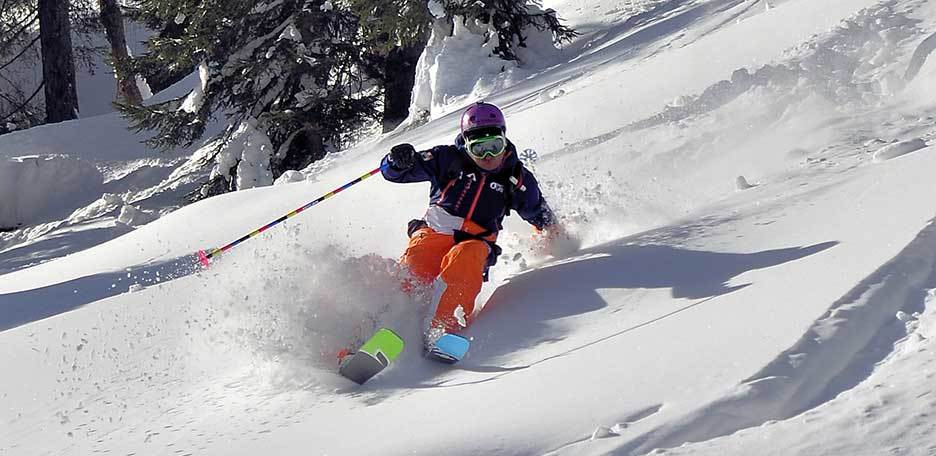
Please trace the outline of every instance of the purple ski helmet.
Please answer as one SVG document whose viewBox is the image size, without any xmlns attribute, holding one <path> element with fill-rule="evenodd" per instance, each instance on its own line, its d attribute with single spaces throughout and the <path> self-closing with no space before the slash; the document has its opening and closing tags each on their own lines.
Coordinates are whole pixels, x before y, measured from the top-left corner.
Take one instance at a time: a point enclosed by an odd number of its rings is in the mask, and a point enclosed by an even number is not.
<svg viewBox="0 0 936 456">
<path fill-rule="evenodd" d="M 497 106 L 482 101 L 474 104 L 467 109 L 461 116 L 460 127 L 462 134 L 478 129 L 494 127 L 499 128 L 502 132 L 506 133 L 506 122 L 503 114 Z"/>
</svg>

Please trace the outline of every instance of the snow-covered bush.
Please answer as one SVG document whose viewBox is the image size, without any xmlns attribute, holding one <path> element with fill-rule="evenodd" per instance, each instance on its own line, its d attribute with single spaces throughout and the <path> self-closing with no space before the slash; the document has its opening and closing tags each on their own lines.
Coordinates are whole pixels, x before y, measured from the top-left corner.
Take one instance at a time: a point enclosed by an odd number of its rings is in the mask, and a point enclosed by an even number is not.
<svg viewBox="0 0 936 456">
<path fill-rule="evenodd" d="M 273 146 L 270 142 L 268 137 L 256 128 L 257 121 L 251 118 L 242 122 L 222 150 L 216 157 L 216 166 L 212 173 L 212 180 L 221 177 L 225 180 L 234 184 L 234 189 L 244 189 L 271 185 L 273 181 L 273 174 L 270 169 L 270 158 L 273 153 Z"/>
</svg>

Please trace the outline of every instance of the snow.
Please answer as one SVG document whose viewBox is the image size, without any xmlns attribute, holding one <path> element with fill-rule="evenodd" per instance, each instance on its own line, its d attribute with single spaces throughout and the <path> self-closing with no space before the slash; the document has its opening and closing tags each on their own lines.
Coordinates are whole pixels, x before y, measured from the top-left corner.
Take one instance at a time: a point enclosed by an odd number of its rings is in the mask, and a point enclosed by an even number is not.
<svg viewBox="0 0 936 456">
<path fill-rule="evenodd" d="M 38 155 L 32 156 L 15 157 L 0 161 L 0 195 L 5 195 L 0 205 L 0 227 L 8 228 L 35 224 L 65 218 L 73 211 L 96 199 L 103 189 L 104 177 L 97 168 L 87 161 L 62 155 Z"/>
<path fill-rule="evenodd" d="M 123 205 L 118 216 L 116 221 L 125 225 L 135 227 L 147 224 L 158 218 L 156 215 L 151 212 L 141 210 L 130 205 Z"/>
<path fill-rule="evenodd" d="M 206 61 L 203 60 L 198 66 L 198 72 L 200 84 L 193 89 L 185 99 L 179 109 L 187 112 L 194 113 L 198 112 L 202 107 L 204 96 L 204 92 L 209 82 L 209 69 Z"/>
<path fill-rule="evenodd" d="M 289 170 L 284 172 L 281 176 L 274 181 L 274 185 L 279 185 L 287 183 L 291 183 L 300 182 L 304 181 L 306 178 L 301 172 L 293 170 Z"/>
<path fill-rule="evenodd" d="M 917 319 L 887 358 L 886 363 L 874 372 L 866 381 L 822 406 L 786 421 L 770 423 L 710 442 L 685 446 L 666 453 L 699 455 L 732 453 L 737 454 L 925 454 L 933 449 L 932 434 L 936 427 L 930 416 L 936 407 L 932 398 L 930 385 L 933 377 L 932 342 L 935 330 L 932 307 L 936 302 L 930 289 L 924 305 L 928 310 Z M 795 433 L 797 438 L 784 437 L 784 433 Z"/>
<path fill-rule="evenodd" d="M 404 224 L 425 210 L 426 187 L 368 179 L 216 258 L 209 270 L 198 270 L 192 252 L 230 242 L 371 170 L 389 146 L 403 141 L 422 147 L 450 141 L 457 129 L 457 105 L 445 105 L 436 120 L 362 144 L 272 182 L 258 166 L 252 170 L 259 187 L 206 199 L 131 229 L 136 210 L 169 212 L 159 199 L 182 195 L 211 145 L 161 161 L 148 151 L 121 146 L 134 139 L 112 118 L 90 118 L 0 137 L 0 156 L 63 153 L 94 163 L 114 189 L 68 215 L 74 233 L 65 238 L 70 254 L 0 276 L 0 453 L 23 454 L 292 454 L 693 454 L 927 454 L 932 451 L 936 408 L 932 393 L 936 290 L 936 200 L 932 199 L 936 136 L 933 58 L 924 58 L 936 26 L 936 3 L 921 1 L 807 0 L 686 2 L 671 0 L 629 2 L 556 0 L 547 5 L 587 32 L 563 51 L 562 63 L 493 89 L 486 97 L 506 109 L 511 139 L 519 146 L 571 236 L 545 257 L 527 225 L 512 216 L 499 240 L 505 251 L 483 291 L 484 309 L 468 332 L 473 350 L 454 368 L 429 363 L 419 355 L 420 323 L 426 311 L 427 295 L 401 293 L 395 260 L 405 247 Z M 396 364 L 361 388 L 335 375 L 335 352 L 379 325 L 392 326 L 409 344 Z M 245 122 L 223 163 L 250 168 L 265 146 Z M 0 261 L 15 262 L 58 248 L 49 237 L 0 252 Z M 448 98 L 468 100 L 475 85 L 438 67 L 439 76 L 461 81 Z M 103 225 L 124 230 L 118 238 L 98 244 L 93 233 Z"/>
<path fill-rule="evenodd" d="M 153 97 L 152 89 L 143 77 L 139 75 L 135 75 L 135 83 L 137 88 L 140 92 L 142 100 L 146 101 Z"/>
<path fill-rule="evenodd" d="M 446 14 L 444 6 L 439 0 L 428 0 L 428 8 L 433 17 L 438 18 L 444 18 Z"/>
<path fill-rule="evenodd" d="M 896 142 L 892 144 L 883 147 L 874 153 L 873 158 L 876 161 L 884 161 L 896 158 L 916 151 L 927 147 L 926 141 L 921 138 L 914 138 L 910 140 Z"/>
<path fill-rule="evenodd" d="M 251 119 L 242 122 L 222 151 L 216 158 L 216 164 L 212 173 L 223 175 L 230 179 L 232 170 L 236 168 L 236 183 L 238 189 L 246 189 L 273 184 L 273 176 L 269 168 L 269 159 L 273 152 L 273 147 L 268 137 L 256 128 L 256 119 Z"/>
<path fill-rule="evenodd" d="M 0 232 L 0 274 L 75 252 L 114 238 L 127 232 L 127 225 L 114 224 L 122 205 L 130 202 L 154 215 L 170 211 L 181 204 L 185 194 L 194 190 L 195 184 L 208 176 L 197 154 L 191 155 L 199 146 L 168 151 L 153 150 L 142 143 L 148 134 L 134 134 L 127 129 L 127 122 L 114 112 L 104 115 L 37 127 L 0 136 L 0 158 L 6 170 L 15 174 L 6 176 L 0 187 L 19 183 L 13 188 L 3 192 L 3 207 L 13 208 L 17 198 L 7 199 L 5 195 L 41 195 L 35 206 L 23 210 L 30 212 L 42 212 L 48 210 L 56 215 L 25 222 L 16 231 Z M 103 185 L 69 187 L 55 193 L 47 192 L 55 178 L 35 180 L 36 167 L 15 166 L 9 169 L 11 159 L 28 153 L 37 156 L 54 156 L 64 158 L 57 170 L 68 175 L 71 161 L 83 163 L 72 171 L 84 170 L 88 176 L 95 173 L 103 176 Z M 150 102 L 158 102 L 185 95 L 198 80 L 198 74 L 193 75 L 151 98 Z M 216 134 L 220 127 L 216 122 L 208 126 L 209 134 Z M 42 169 L 48 171 L 53 169 L 47 166 Z M 92 172 L 89 165 L 97 170 Z"/>
<path fill-rule="evenodd" d="M 296 42 L 301 42 L 301 36 L 299 32 L 292 23 L 280 34 L 278 40 L 290 40 Z"/>
<path fill-rule="evenodd" d="M 736 179 L 736 185 L 739 190 L 745 190 L 756 187 L 757 185 L 756 184 L 752 184 L 749 182 L 747 180 L 744 176 L 738 176 Z"/>
</svg>

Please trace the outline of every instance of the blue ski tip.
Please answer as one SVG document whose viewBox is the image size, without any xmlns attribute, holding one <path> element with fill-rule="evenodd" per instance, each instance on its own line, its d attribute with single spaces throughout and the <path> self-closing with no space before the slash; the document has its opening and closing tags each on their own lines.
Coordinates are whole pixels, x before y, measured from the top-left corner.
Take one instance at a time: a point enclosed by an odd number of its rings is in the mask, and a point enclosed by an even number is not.
<svg viewBox="0 0 936 456">
<path fill-rule="evenodd" d="M 469 340 L 459 335 L 445 333 L 441 336 L 429 350 L 429 356 L 439 361 L 447 363 L 454 363 L 459 361 L 464 358 L 470 346 Z"/>
</svg>

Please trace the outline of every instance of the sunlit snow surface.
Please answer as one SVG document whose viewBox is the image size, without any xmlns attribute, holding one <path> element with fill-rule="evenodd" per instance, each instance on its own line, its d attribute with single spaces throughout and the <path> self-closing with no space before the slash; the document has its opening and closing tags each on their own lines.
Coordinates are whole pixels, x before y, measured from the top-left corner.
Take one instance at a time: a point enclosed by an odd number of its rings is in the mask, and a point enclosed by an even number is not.
<svg viewBox="0 0 936 456">
<path fill-rule="evenodd" d="M 405 246 L 404 224 L 424 211 L 426 187 L 368 180 L 218 258 L 209 270 L 197 271 L 190 253 L 228 242 L 368 171 L 392 143 L 407 141 L 421 147 L 452 140 L 457 114 L 329 157 L 302 173 L 303 181 L 223 195 L 181 209 L 106 243 L 48 262 L 0 277 L 0 453 L 19 454 L 559 454 L 929 454 L 933 451 L 932 346 L 932 291 L 936 286 L 933 174 L 936 164 L 936 61 L 926 52 L 936 27 L 936 6 L 920 0 L 652 1 L 596 1 L 548 3 L 586 33 L 565 49 L 563 62 L 489 98 L 506 109 L 512 141 L 538 155 L 533 167 L 551 203 L 582 247 L 551 258 L 536 254 L 529 227 L 513 216 L 500 240 L 506 250 L 483 292 L 487 305 L 469 332 L 473 350 L 453 369 L 420 358 L 420 323 L 426 311 L 426 295 L 402 293 L 395 259 Z M 409 344 L 398 363 L 362 388 L 335 375 L 335 352 L 378 325 L 392 326 Z M 56 142 L 48 136 L 16 139 L 22 145 Z"/>
</svg>

